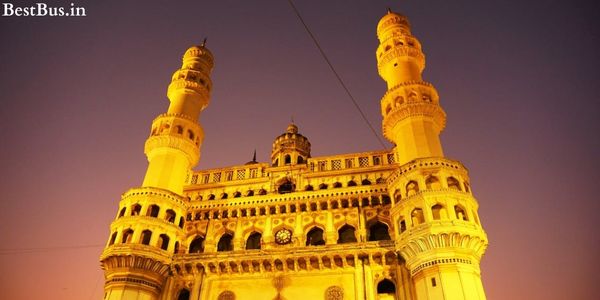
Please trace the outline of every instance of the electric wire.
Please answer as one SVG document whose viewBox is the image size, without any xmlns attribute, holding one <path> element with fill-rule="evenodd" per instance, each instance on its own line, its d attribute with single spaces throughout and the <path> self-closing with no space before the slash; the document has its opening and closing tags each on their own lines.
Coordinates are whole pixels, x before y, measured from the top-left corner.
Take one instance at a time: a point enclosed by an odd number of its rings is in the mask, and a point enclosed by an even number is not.
<svg viewBox="0 0 600 300">
<path fill-rule="evenodd" d="M 0 249 L 0 255 L 22 254 L 37 253 L 57 251 L 70 250 L 80 249 L 93 248 L 100 248 L 106 246 L 103 244 L 97 244 L 95 245 L 76 245 L 66 246 L 44 247 L 20 248 L 8 248 Z"/>
<path fill-rule="evenodd" d="M 369 121 L 352 94 L 328 58 L 324 51 L 304 20 L 297 9 L 292 0 L 288 0 L 288 2 L 292 8 L 299 20 L 302 24 L 306 31 L 313 41 L 315 45 L 318 49 L 321 55 L 328 65 L 340 84 L 343 88 L 358 111 L 362 118 L 375 136 L 378 141 L 384 149 L 388 149 L 385 144 L 377 133 L 377 132 Z"/>
</svg>

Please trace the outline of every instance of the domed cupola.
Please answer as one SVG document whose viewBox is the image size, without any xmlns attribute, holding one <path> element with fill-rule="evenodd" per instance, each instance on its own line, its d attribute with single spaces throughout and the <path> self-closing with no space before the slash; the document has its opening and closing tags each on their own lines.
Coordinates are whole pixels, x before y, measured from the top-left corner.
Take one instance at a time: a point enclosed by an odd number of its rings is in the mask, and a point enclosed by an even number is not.
<svg viewBox="0 0 600 300">
<path fill-rule="evenodd" d="M 294 123 L 290 123 L 287 127 L 286 132 L 277 137 L 274 142 L 271 157 L 272 166 L 280 166 L 301 164 L 305 164 L 310 155 L 310 143 L 306 137 L 298 133 L 298 128 Z"/>
</svg>

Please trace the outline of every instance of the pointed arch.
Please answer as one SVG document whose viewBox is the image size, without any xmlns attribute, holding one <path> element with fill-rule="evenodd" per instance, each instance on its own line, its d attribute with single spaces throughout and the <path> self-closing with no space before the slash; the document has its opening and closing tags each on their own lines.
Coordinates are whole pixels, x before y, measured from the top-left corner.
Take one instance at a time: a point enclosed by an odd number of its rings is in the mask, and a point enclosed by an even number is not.
<svg viewBox="0 0 600 300">
<path fill-rule="evenodd" d="M 188 253 L 202 253 L 204 250 L 204 237 L 200 236 L 198 236 L 194 238 L 190 244 Z"/>
<path fill-rule="evenodd" d="M 338 231 L 338 239 L 337 243 L 340 244 L 349 243 L 353 243 L 357 242 L 356 234 L 355 232 L 355 228 L 348 224 L 344 224 Z"/>
<path fill-rule="evenodd" d="M 217 252 L 220 252 L 233 251 L 233 234 L 227 232 L 222 235 L 217 244 Z"/>
<path fill-rule="evenodd" d="M 324 233 L 323 229 L 319 228 L 318 226 L 314 226 L 312 229 L 307 232 L 306 237 L 306 246 L 314 246 L 325 245 L 325 241 L 323 237 Z"/>
<path fill-rule="evenodd" d="M 248 237 L 246 241 L 246 250 L 256 250 L 261 249 L 261 244 L 262 234 L 259 232 L 253 231 Z"/>
<path fill-rule="evenodd" d="M 372 241 L 391 240 L 391 238 L 389 234 L 389 227 L 385 223 L 378 221 L 375 222 L 369 226 L 368 237 L 368 241 Z"/>
</svg>

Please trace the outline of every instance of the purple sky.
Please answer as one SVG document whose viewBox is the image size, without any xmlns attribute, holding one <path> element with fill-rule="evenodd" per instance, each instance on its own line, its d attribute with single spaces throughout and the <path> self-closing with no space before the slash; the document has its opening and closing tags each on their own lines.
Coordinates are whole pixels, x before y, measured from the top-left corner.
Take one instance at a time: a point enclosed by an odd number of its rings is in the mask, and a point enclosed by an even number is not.
<svg viewBox="0 0 600 300">
<path fill-rule="evenodd" d="M 187 46 L 200 43 L 206 35 L 216 61 L 212 101 L 200 118 L 206 134 L 199 169 L 241 164 L 251 159 L 254 148 L 260 161 L 267 161 L 273 139 L 284 131 L 292 115 L 302 134 L 311 139 L 313 156 L 376 150 L 381 148 L 328 68 L 286 1 L 79 1 L 74 4 L 87 8 L 87 18 L 0 18 L 0 118 L 2 126 L 0 133 L 0 192 L 0 299 L 101 299 L 103 282 L 98 260 L 102 247 L 54 250 L 10 254 L 4 249 L 102 245 L 108 240 L 108 227 L 116 214 L 121 192 L 141 184 L 146 166 L 143 145 L 153 118 L 167 109 L 166 88 Z M 380 131 L 381 121 L 379 101 L 387 88 L 375 69 L 376 25 L 388 6 L 407 15 L 428 59 L 424 79 L 436 85 L 449 122 L 441 137 L 446 156 L 463 162 L 470 170 L 473 190 L 480 203 L 480 217 L 491 242 L 482 263 L 483 282 L 489 299 L 591 299 L 600 294 L 596 270 L 600 267 L 599 198 L 593 188 L 600 180 L 599 144 L 600 54 L 600 13 L 592 1 L 521 1 L 517 3 L 482 1 L 295 1 L 298 8 L 372 124 Z M 46 2 L 69 6 L 68 1 Z"/>
</svg>

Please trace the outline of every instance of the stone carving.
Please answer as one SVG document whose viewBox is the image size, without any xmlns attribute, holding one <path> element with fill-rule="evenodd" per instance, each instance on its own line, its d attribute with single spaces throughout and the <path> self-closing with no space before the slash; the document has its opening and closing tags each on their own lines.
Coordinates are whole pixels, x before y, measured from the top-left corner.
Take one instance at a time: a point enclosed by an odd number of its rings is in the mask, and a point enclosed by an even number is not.
<svg viewBox="0 0 600 300">
<path fill-rule="evenodd" d="M 235 300 L 235 294 L 231 291 L 223 291 L 218 297 L 217 299 L 220 300 Z"/>
<path fill-rule="evenodd" d="M 337 286 L 331 286 L 325 290 L 325 300 L 342 300 L 343 298 L 343 290 L 341 287 Z"/>
</svg>

